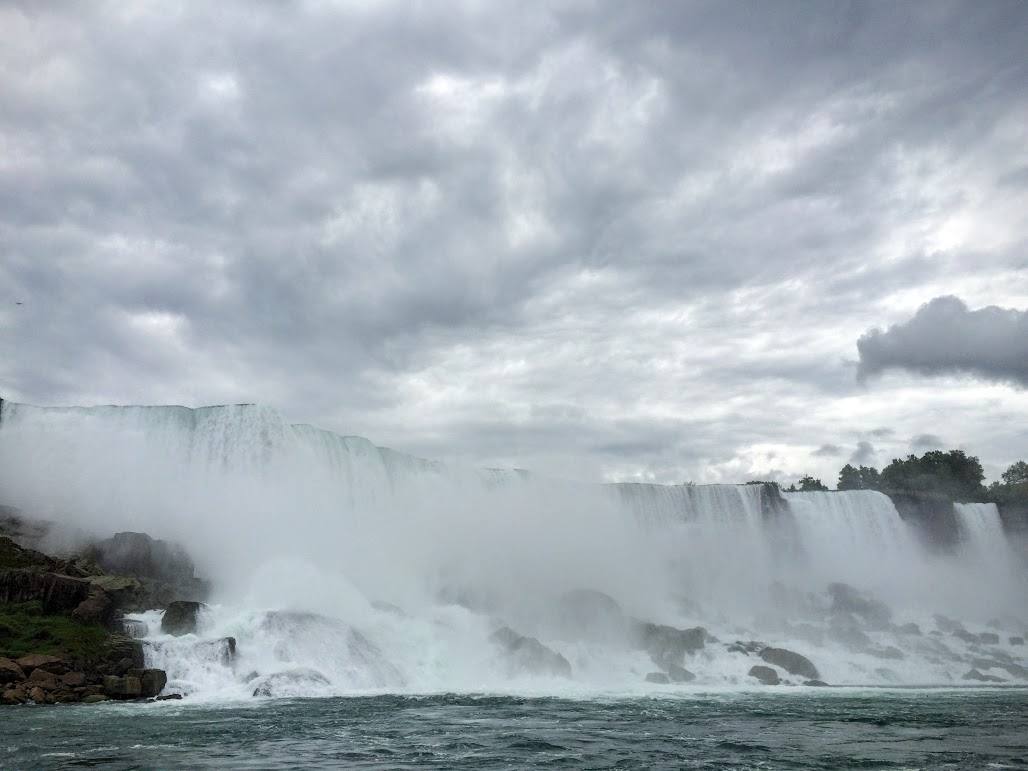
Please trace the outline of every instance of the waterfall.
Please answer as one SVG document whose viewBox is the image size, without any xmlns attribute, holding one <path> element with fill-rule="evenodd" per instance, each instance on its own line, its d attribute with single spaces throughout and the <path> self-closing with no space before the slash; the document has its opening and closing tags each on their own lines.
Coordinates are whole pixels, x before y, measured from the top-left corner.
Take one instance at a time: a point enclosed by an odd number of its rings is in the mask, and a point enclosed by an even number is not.
<svg viewBox="0 0 1028 771">
<path fill-rule="evenodd" d="M 934 639 L 898 637 L 897 626 L 850 627 L 865 620 L 838 605 L 838 597 L 873 596 L 889 604 L 896 620 L 930 625 L 934 611 L 984 623 L 993 613 L 1025 614 L 1024 575 L 1009 562 L 1003 571 L 980 571 L 983 561 L 1007 548 L 994 506 L 958 506 L 968 548 L 953 556 L 928 555 L 885 495 L 868 491 L 778 494 L 777 488 L 761 485 L 588 484 L 549 479 L 522 471 L 472 468 L 412 456 L 306 425 L 291 425 L 278 412 L 261 406 L 41 408 L 5 402 L 0 405 L 0 502 L 100 538 L 128 529 L 183 544 L 215 593 L 199 634 L 174 639 L 160 633 L 159 610 L 136 618 L 149 632 L 151 662 L 165 667 L 184 691 L 245 697 L 256 691 L 271 695 L 518 688 L 544 691 L 646 688 L 644 676 L 663 658 L 638 640 L 642 629 L 704 627 L 699 650 L 683 664 L 702 671 L 697 681 L 712 686 L 745 684 L 750 663 L 732 641 L 758 640 L 796 650 L 822 662 L 825 676 L 838 683 L 951 682 L 955 665 Z M 501 638 L 566 661 L 575 675 L 558 681 L 513 665 L 494 640 L 500 628 L 514 629 Z M 599 628 L 614 630 L 609 640 L 582 634 L 567 619 L 617 609 Z M 586 610 L 569 608 L 567 597 L 599 597 Z M 217 640 L 237 638 L 238 649 L 227 662 Z M 852 587 L 829 597 L 827 586 L 842 581 Z M 896 664 L 896 650 L 910 661 Z"/>
</svg>

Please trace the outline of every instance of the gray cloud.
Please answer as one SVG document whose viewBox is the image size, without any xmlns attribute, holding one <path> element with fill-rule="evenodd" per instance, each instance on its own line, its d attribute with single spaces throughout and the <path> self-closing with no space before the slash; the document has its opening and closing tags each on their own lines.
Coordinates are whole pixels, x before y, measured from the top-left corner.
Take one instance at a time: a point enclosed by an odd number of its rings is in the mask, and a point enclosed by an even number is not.
<svg viewBox="0 0 1028 771">
<path fill-rule="evenodd" d="M 885 331 L 874 329 L 862 336 L 857 343 L 860 359 L 857 378 L 863 379 L 893 369 L 903 369 L 926 375 L 961 373 L 1028 386 L 1028 312 L 991 306 L 972 311 L 958 297 L 947 296 L 936 298 L 921 307 L 909 321 L 894 325 Z"/>
<path fill-rule="evenodd" d="M 922 451 L 930 449 L 937 449 L 945 446 L 944 441 L 936 435 L 927 433 L 917 435 L 910 440 L 910 448 L 915 451 Z"/>
<path fill-rule="evenodd" d="M 808 449 L 849 446 L 867 425 L 890 425 L 906 438 L 933 428 L 920 394 L 856 390 L 847 352 L 871 315 L 920 297 L 959 293 L 973 303 L 1015 306 L 1028 292 L 1019 214 L 1028 203 L 1018 159 L 1027 139 L 1021 107 L 1028 98 L 1023 46 L 1028 10 L 1022 2 L 918 4 L 691 3 L 275 4 L 225 2 L 214 5 L 0 4 L 0 353 L 0 396 L 41 403 L 257 401 L 276 407 L 290 417 L 425 455 L 612 479 L 739 481 L 760 474 L 772 456 L 779 477 L 835 474 L 833 455 Z M 1024 411 L 1018 396 L 1004 396 L 964 423 L 962 439 L 995 465 L 1008 464 L 1025 434 L 986 430 Z M 870 433 L 882 453 L 900 451 L 897 439 Z"/>
<path fill-rule="evenodd" d="M 812 453 L 816 457 L 836 457 L 842 454 L 843 450 L 840 446 L 831 444 L 824 444 Z"/>
<path fill-rule="evenodd" d="M 876 458 L 877 454 L 873 445 L 866 441 L 861 441 L 857 443 L 857 448 L 851 455 L 849 459 L 849 464 L 864 465 L 872 465 Z"/>
</svg>

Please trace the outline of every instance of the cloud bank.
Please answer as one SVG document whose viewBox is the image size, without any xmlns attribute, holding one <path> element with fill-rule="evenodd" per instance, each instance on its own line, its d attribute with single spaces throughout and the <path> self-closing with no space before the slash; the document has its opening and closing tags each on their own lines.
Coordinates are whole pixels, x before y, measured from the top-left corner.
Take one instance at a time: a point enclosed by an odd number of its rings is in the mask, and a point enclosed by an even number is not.
<svg viewBox="0 0 1028 771">
<path fill-rule="evenodd" d="M 909 321 L 893 325 L 886 330 L 873 329 L 861 337 L 857 344 L 859 355 L 858 378 L 865 379 L 892 369 L 908 370 L 922 375 L 969 374 L 985 379 L 1009 382 L 1028 388 L 1028 312 L 991 306 L 972 311 L 956 296 L 937 297 L 921 307 Z"/>
</svg>

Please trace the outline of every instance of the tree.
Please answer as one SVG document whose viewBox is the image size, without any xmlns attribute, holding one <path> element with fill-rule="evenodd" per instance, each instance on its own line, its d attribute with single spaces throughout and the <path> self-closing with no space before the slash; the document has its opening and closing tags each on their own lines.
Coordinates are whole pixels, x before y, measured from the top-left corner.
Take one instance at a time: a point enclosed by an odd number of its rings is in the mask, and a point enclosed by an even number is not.
<svg viewBox="0 0 1028 771">
<path fill-rule="evenodd" d="M 829 488 L 822 483 L 820 479 L 815 479 L 808 475 L 800 479 L 799 484 L 798 491 L 802 492 L 815 491 L 828 491 Z"/>
<path fill-rule="evenodd" d="M 881 481 L 879 472 L 876 468 L 862 466 L 855 468 L 848 463 L 840 472 L 837 490 L 876 490 L 880 488 Z"/>
<path fill-rule="evenodd" d="M 1006 485 L 1011 485 L 1028 484 L 1028 463 L 1022 460 L 1014 463 L 1007 470 L 1002 473 L 1001 477 Z"/>
<path fill-rule="evenodd" d="M 980 499 L 985 491 L 982 485 L 984 473 L 978 457 L 968 456 L 961 450 L 954 450 L 949 452 L 931 451 L 920 457 L 911 454 L 904 460 L 895 459 L 880 472 L 882 489 L 905 492 L 931 492 L 943 494 L 954 500 L 965 501 Z"/>
</svg>

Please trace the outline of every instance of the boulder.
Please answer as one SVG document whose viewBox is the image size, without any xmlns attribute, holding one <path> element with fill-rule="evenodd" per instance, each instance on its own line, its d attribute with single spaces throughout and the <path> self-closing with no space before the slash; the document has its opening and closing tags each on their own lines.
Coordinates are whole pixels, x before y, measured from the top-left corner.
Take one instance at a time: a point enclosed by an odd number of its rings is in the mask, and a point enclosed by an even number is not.
<svg viewBox="0 0 1028 771">
<path fill-rule="evenodd" d="M 815 680 L 810 680 L 804 681 L 803 685 L 813 687 L 828 687 L 827 683 L 821 680 L 813 679 Z"/>
<path fill-rule="evenodd" d="M 873 648 L 868 650 L 867 653 L 876 657 L 884 659 L 897 660 L 904 659 L 905 655 L 900 649 L 894 646 L 887 646 L 883 648 Z"/>
<path fill-rule="evenodd" d="M 28 682 L 31 687 L 37 686 L 41 687 L 45 690 L 55 690 L 60 681 L 58 676 L 41 668 L 36 668 L 28 678 Z"/>
<path fill-rule="evenodd" d="M 665 673 L 657 672 L 652 672 L 647 674 L 645 678 L 646 682 L 665 685 L 670 684 L 670 679 Z"/>
<path fill-rule="evenodd" d="M 938 629 L 944 633 L 951 634 L 959 630 L 964 630 L 963 624 L 944 615 L 940 614 L 934 614 L 933 618 Z"/>
<path fill-rule="evenodd" d="M 760 651 L 760 658 L 766 662 L 782 668 L 791 674 L 801 676 L 813 680 L 821 679 L 817 669 L 810 660 L 799 654 L 785 649 L 769 647 Z"/>
<path fill-rule="evenodd" d="M 142 642 L 117 634 L 112 634 L 105 645 L 104 659 L 111 663 L 117 663 L 125 659 L 129 659 L 134 667 L 141 668 L 145 666 L 145 659 Z"/>
<path fill-rule="evenodd" d="M 672 664 L 680 666 L 684 663 L 684 655 L 692 654 L 704 647 L 708 634 L 703 627 L 682 630 L 669 626 L 637 621 L 634 628 L 634 637 L 638 645 L 647 651 L 654 663 L 666 670 Z"/>
<path fill-rule="evenodd" d="M 142 697 L 154 697 L 158 696 L 167 684 L 168 679 L 165 671 L 160 669 L 134 669 L 129 672 L 129 676 L 138 678 L 140 682 Z"/>
<path fill-rule="evenodd" d="M 197 619 L 200 609 L 207 607 L 203 603 L 192 601 L 176 601 L 169 603 L 162 621 L 161 629 L 163 633 L 175 636 L 181 636 L 187 634 L 195 634 L 197 629 Z"/>
<path fill-rule="evenodd" d="M 677 683 L 690 682 L 696 679 L 696 675 L 695 674 L 681 666 L 671 663 L 667 669 L 667 675 L 671 681 Z"/>
<path fill-rule="evenodd" d="M 89 596 L 90 585 L 88 580 L 28 569 L 12 569 L 0 572 L 0 603 L 21 603 L 39 600 L 42 604 L 43 611 L 48 614 L 66 614 L 72 611 Z"/>
<path fill-rule="evenodd" d="M 84 686 L 86 682 L 86 676 L 84 672 L 78 671 L 68 672 L 61 676 L 61 681 L 66 687 L 73 688 Z"/>
<path fill-rule="evenodd" d="M 92 584 L 89 589 L 86 597 L 71 613 L 72 618 L 84 623 L 98 623 L 108 627 L 113 621 L 117 607 L 115 603 L 105 590 L 100 585 Z"/>
<path fill-rule="evenodd" d="M 952 636 L 957 638 L 967 643 L 977 645 L 980 641 L 978 635 L 969 632 L 965 629 L 963 627 L 956 629 L 952 632 Z"/>
<path fill-rule="evenodd" d="M 758 665 L 753 667 L 749 670 L 748 675 L 755 678 L 765 685 L 778 685 L 780 682 L 780 678 L 776 670 L 770 667 Z"/>
<path fill-rule="evenodd" d="M 46 691 L 42 688 L 38 686 L 30 688 L 28 692 L 28 699 L 37 704 L 43 704 L 48 703 Z"/>
<path fill-rule="evenodd" d="M 18 659 L 16 663 L 24 672 L 26 676 L 30 675 L 35 669 L 40 668 L 55 674 L 63 674 L 70 669 L 68 660 L 63 657 L 44 654 L 32 654 Z"/>
<path fill-rule="evenodd" d="M 999 644 L 1000 639 L 998 634 L 991 632 L 983 632 L 978 635 L 978 639 L 980 643 L 994 645 Z"/>
<path fill-rule="evenodd" d="M 891 619 L 891 610 L 883 603 L 845 583 L 837 582 L 828 585 L 828 592 L 832 601 L 831 611 L 852 614 L 860 617 L 869 628 L 878 629 L 886 627 Z"/>
<path fill-rule="evenodd" d="M 0 685 L 5 685 L 9 683 L 16 683 L 25 679 L 25 673 L 22 667 L 15 661 L 4 657 L 0 657 Z"/>
<path fill-rule="evenodd" d="M 129 699 L 140 698 L 142 695 L 142 685 L 140 679 L 136 677 L 111 675 L 104 678 L 104 692 L 107 697 L 118 699 Z"/>
<path fill-rule="evenodd" d="M 286 697 L 309 696 L 313 690 L 324 689 L 332 684 L 320 672 L 311 669 L 302 668 L 273 674 L 263 680 L 253 691 L 253 697 Z"/>
<path fill-rule="evenodd" d="M 607 594 L 593 590 L 580 589 L 569 592 L 562 596 L 558 603 L 556 620 L 558 629 L 565 636 L 574 639 L 587 639 L 608 642 L 622 642 L 629 634 L 629 623 L 620 605 Z"/>
<path fill-rule="evenodd" d="M 922 633 L 920 628 L 916 623 L 910 622 L 897 627 L 897 631 L 902 634 L 920 636 Z"/>
<path fill-rule="evenodd" d="M 1023 646 L 1025 643 L 1024 638 L 1020 636 L 1012 636 L 1008 638 L 1009 645 L 1014 646 Z"/>
<path fill-rule="evenodd" d="M 85 696 L 82 700 L 82 704 L 90 704 L 102 702 L 110 700 L 110 697 L 103 694 L 92 694 Z"/>
<path fill-rule="evenodd" d="M 571 666 L 565 657 L 541 643 L 537 639 L 524 636 L 519 634 L 509 627 L 502 627 L 491 635 L 490 640 L 506 653 L 512 666 L 516 671 L 540 675 L 571 677 L 572 673 Z"/>
<path fill-rule="evenodd" d="M 832 617 L 829 628 L 828 635 L 831 639 L 844 645 L 851 650 L 859 652 L 865 650 L 873 645 L 873 641 L 861 628 L 855 617 L 849 614 L 839 613 Z"/>
</svg>

